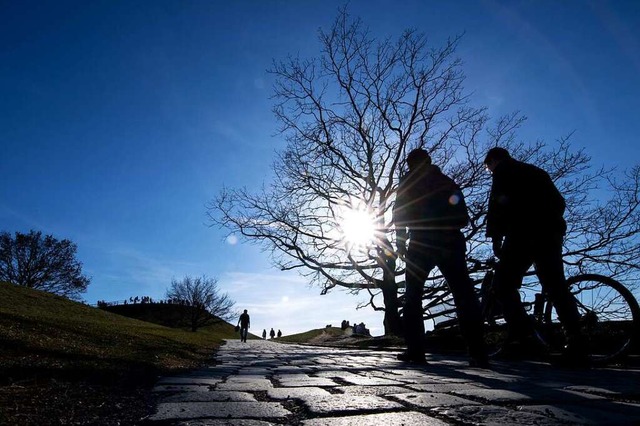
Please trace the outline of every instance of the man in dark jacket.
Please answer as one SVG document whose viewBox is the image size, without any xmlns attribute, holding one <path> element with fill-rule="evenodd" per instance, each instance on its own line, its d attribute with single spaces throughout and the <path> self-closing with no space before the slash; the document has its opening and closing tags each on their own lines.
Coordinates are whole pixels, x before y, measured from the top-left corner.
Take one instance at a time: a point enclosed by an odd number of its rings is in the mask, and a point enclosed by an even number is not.
<svg viewBox="0 0 640 426">
<path fill-rule="evenodd" d="M 484 163 L 493 176 L 493 181 L 489 201 L 486 235 L 492 239 L 494 253 L 500 260 L 495 277 L 499 297 L 509 329 L 510 340 L 523 352 L 531 349 L 522 347 L 524 342 L 535 342 L 531 337 L 535 333 L 521 301 L 519 292 L 525 272 L 533 265 L 544 291 L 548 293 L 568 337 L 567 355 L 578 358 L 583 354 L 583 342 L 579 332 L 579 315 L 575 301 L 571 295 L 565 279 L 562 258 L 562 247 L 566 226 L 563 216 L 565 209 L 565 201 L 548 174 L 538 167 L 513 159 L 505 148 L 494 147 L 488 151 Z"/>
<path fill-rule="evenodd" d="M 239 319 L 238 324 L 240 327 L 240 332 L 241 342 L 246 342 L 248 333 L 248 329 L 250 328 L 250 317 L 247 310 L 245 309 L 243 313 L 240 315 Z"/>
<path fill-rule="evenodd" d="M 406 283 L 404 313 L 404 327 L 407 352 L 399 355 L 399 359 L 425 364 L 424 351 L 425 330 L 424 326 L 422 300 L 424 284 L 430 272 L 437 266 L 443 275 L 453 295 L 462 333 L 466 340 L 471 358 L 470 365 L 484 367 L 488 364 L 484 345 L 480 306 L 468 273 L 465 256 L 466 246 L 464 235 L 460 230 L 468 224 L 468 214 L 461 190 L 454 181 L 442 173 L 438 167 L 431 164 L 431 158 L 425 150 L 417 149 L 410 152 L 407 157 L 409 172 L 401 181 L 397 192 L 393 215 L 396 234 L 397 252 L 406 262 Z M 407 248 L 407 236 L 410 242 Z"/>
</svg>

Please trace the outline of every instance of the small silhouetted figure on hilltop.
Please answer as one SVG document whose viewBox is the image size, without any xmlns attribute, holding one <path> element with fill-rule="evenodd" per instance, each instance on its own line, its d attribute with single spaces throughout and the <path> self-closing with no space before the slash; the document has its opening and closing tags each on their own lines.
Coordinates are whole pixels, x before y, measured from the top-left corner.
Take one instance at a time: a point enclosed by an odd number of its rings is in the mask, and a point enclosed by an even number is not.
<svg viewBox="0 0 640 426">
<path fill-rule="evenodd" d="M 276 334 L 273 328 L 271 328 L 270 333 L 270 338 L 272 339 L 274 338 Z"/>
<path fill-rule="evenodd" d="M 353 329 L 353 333 L 356 334 L 366 336 L 370 336 L 370 330 L 366 328 L 366 326 L 363 321 L 360 324 L 354 325 Z"/>
<path fill-rule="evenodd" d="M 266 339 L 267 334 L 266 329 L 263 329 L 262 336 L 263 339 Z"/>
<path fill-rule="evenodd" d="M 244 313 L 240 315 L 238 323 L 240 327 L 240 334 L 241 340 L 242 342 L 246 342 L 249 326 L 250 328 L 250 315 L 249 317 L 248 312 L 245 308 Z"/>
<path fill-rule="evenodd" d="M 277 335 L 278 339 L 279 338 L 283 335 L 282 334 L 281 330 L 278 330 Z"/>
</svg>

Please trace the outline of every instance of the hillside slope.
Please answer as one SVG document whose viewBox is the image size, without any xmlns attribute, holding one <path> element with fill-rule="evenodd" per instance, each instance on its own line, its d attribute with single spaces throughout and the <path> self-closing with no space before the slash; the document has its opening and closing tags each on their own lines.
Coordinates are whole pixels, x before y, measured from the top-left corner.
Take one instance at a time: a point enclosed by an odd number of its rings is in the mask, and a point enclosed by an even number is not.
<svg viewBox="0 0 640 426">
<path fill-rule="evenodd" d="M 342 347 L 365 348 L 373 348 L 395 350 L 404 345 L 403 339 L 392 336 L 376 336 L 376 337 L 354 334 L 350 327 L 345 330 L 335 327 L 327 327 L 325 328 L 315 329 L 302 333 L 284 336 L 275 340 L 284 343 L 310 344 L 313 345 Z"/>
<path fill-rule="evenodd" d="M 127 419 L 113 418 L 124 410 L 113 410 L 113 404 L 123 407 L 130 403 L 141 408 L 129 418 L 144 411 L 145 405 L 140 399 L 146 398 L 145 391 L 158 375 L 186 368 L 193 368 L 207 361 L 223 339 L 236 337 L 232 325 L 225 323 L 193 332 L 170 328 L 121 316 L 43 292 L 0 282 L 0 424 L 102 424 L 127 423 Z"/>
</svg>

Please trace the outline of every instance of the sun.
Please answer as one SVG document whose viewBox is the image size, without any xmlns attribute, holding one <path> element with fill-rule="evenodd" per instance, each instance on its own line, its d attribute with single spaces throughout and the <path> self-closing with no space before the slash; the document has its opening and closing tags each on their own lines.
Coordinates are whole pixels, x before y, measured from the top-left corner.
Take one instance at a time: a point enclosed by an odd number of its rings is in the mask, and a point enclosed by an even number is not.
<svg viewBox="0 0 640 426">
<path fill-rule="evenodd" d="M 368 211 L 359 209 L 347 209 L 343 214 L 341 226 L 344 240 L 353 245 L 366 245 L 374 239 L 375 229 L 374 218 Z"/>
</svg>

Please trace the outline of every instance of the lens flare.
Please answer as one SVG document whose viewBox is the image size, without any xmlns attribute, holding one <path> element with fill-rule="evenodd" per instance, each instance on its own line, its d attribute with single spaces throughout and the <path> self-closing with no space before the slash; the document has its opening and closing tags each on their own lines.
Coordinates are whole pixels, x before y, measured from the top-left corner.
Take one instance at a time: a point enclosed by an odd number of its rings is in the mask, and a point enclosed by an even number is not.
<svg viewBox="0 0 640 426">
<path fill-rule="evenodd" d="M 341 225 L 344 238 L 347 242 L 356 245 L 366 245 L 374 239 L 375 229 L 374 219 L 368 211 L 356 209 L 349 209 L 344 212 Z"/>
</svg>

